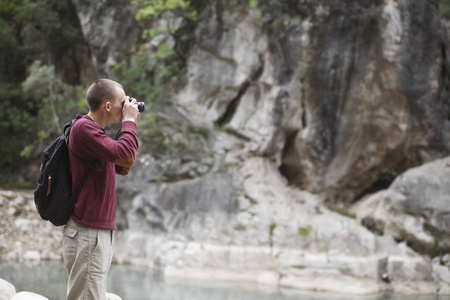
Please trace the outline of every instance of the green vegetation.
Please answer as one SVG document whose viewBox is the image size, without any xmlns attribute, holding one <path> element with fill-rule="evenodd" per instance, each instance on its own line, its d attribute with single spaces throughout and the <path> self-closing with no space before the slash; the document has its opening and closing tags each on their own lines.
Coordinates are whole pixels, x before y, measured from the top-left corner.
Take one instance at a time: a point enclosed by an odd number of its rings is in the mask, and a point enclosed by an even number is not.
<svg viewBox="0 0 450 300">
<path fill-rule="evenodd" d="M 171 101 L 163 96 L 163 92 L 170 79 L 175 78 L 180 75 L 181 66 L 175 56 L 173 50 L 163 44 L 157 50 L 151 58 L 158 64 L 153 69 L 149 66 L 150 62 L 150 58 L 148 54 L 142 53 L 138 53 L 132 56 L 129 63 L 123 62 L 118 63 L 112 68 L 112 72 L 116 79 L 123 84 L 128 94 L 146 102 L 146 111 L 138 121 L 139 127 L 143 132 L 142 138 L 144 142 L 142 146 L 156 157 L 162 159 L 179 156 L 188 156 L 192 159 L 196 159 L 200 157 L 204 154 L 211 137 L 211 131 L 207 128 L 194 126 L 186 120 L 172 112 Z"/>
<path fill-rule="evenodd" d="M 439 246 L 439 243 L 436 239 L 433 247 L 430 253 L 430 257 L 433 258 L 441 256 L 445 254 L 445 250 L 444 252 Z M 441 260 L 441 264 L 444 265 L 442 261 Z"/>
<path fill-rule="evenodd" d="M 197 24 L 199 12 L 206 6 L 207 2 L 200 0 L 194 0 L 190 1 L 184 0 L 135 0 L 131 2 L 137 7 L 136 20 L 142 24 L 144 28 L 142 36 L 144 40 L 160 35 L 170 36 L 176 44 L 172 47 L 179 60 L 184 61 L 186 57 L 186 53 L 189 49 L 193 35 L 194 29 Z"/>
<path fill-rule="evenodd" d="M 143 38 L 153 37 L 160 33 L 165 33 L 174 34 L 180 22 L 180 18 L 194 22 L 197 21 L 198 15 L 198 11 L 192 6 L 190 1 L 180 0 L 134 0 L 133 3 L 138 9 L 136 16 L 136 20 L 148 23 L 157 23 L 161 20 L 164 20 L 164 25 L 149 26 L 149 28 L 143 31 Z"/>
<path fill-rule="evenodd" d="M 315 209 L 315 213 L 318 214 L 322 214 L 323 213 L 321 209 L 321 206 L 322 205 L 318 204 L 313 208 Z"/>
<path fill-rule="evenodd" d="M 0 135 L 7 137 L 7 141 L 0 150 L 0 184 L 5 185 L 8 178 L 22 168 L 30 164 L 38 164 L 43 150 L 54 138 L 61 134 L 61 127 L 78 113 L 86 113 L 88 108 L 84 98 L 87 87 L 82 84 L 80 67 L 76 54 L 85 43 L 77 15 L 70 1 L 48 0 L 5 0 L 0 2 L 0 111 Z M 211 137 L 210 129 L 193 125 L 176 113 L 167 90 L 175 91 L 185 85 L 186 77 L 184 73 L 187 53 L 192 45 L 193 34 L 199 14 L 207 3 L 200 0 L 139 0 L 131 2 L 137 6 L 136 19 L 143 31 L 143 43 L 158 35 L 159 43 L 152 43 L 151 49 L 139 51 L 127 59 L 119 62 L 110 69 L 113 78 L 123 84 L 127 93 L 146 103 L 147 109 L 138 122 L 147 151 L 154 151 L 156 158 L 162 158 L 181 155 L 185 159 L 196 159 L 204 155 Z"/>
<path fill-rule="evenodd" d="M 355 219 L 356 217 L 355 213 L 352 213 L 345 209 L 341 209 L 339 208 L 335 210 L 337 211 L 336 212 L 346 217 L 352 218 Z"/>
<path fill-rule="evenodd" d="M 382 169 L 380 174 L 379 175 L 375 174 L 372 174 L 371 178 L 373 182 L 377 182 L 377 181 L 384 186 L 389 186 L 389 184 L 393 182 L 396 177 L 400 174 L 396 169 L 392 169 L 386 167 Z"/>
<path fill-rule="evenodd" d="M 258 0 L 250 0 L 249 5 L 251 9 L 253 9 L 257 7 L 258 5 Z"/>
<path fill-rule="evenodd" d="M 158 42 L 151 45 L 150 51 L 138 52 L 133 55 L 129 61 L 117 63 L 112 69 L 112 73 L 116 79 L 123 84 L 128 94 L 146 102 L 146 111 L 139 120 L 139 127 L 142 132 L 143 150 L 151 152 L 157 159 L 164 159 L 172 157 L 180 157 L 184 160 L 194 160 L 202 157 L 207 150 L 211 135 L 210 129 L 192 125 L 190 122 L 176 112 L 167 90 L 176 91 L 185 86 L 186 54 L 190 47 L 199 12 L 205 5 L 204 1 L 166 0 L 136 0 L 131 2 L 137 7 L 136 19 L 143 28 L 142 38 L 144 42 L 157 36 Z"/>
<path fill-rule="evenodd" d="M 0 149 L 0 183 L 4 184 L 6 179 L 21 167 L 40 158 L 40 150 L 48 141 L 61 133 L 61 126 L 73 117 L 76 110 L 79 109 L 78 96 L 81 89 L 79 79 L 76 74 L 69 79 L 64 80 L 54 66 L 62 65 L 62 61 L 72 52 L 83 39 L 76 17 L 71 17 L 71 8 L 68 1 L 48 0 L 5 0 L 0 2 L 0 96 L 2 100 L 0 104 L 0 135 L 5 137 L 5 142 Z"/>
<path fill-rule="evenodd" d="M 306 237 L 307 236 L 311 233 L 312 229 L 311 225 L 306 227 L 299 227 L 298 229 L 298 233 L 302 236 Z"/>
<path fill-rule="evenodd" d="M 383 168 L 382 172 L 382 176 L 389 176 L 395 178 L 399 174 L 397 170 L 387 168 Z"/>
<path fill-rule="evenodd" d="M 161 91 L 161 87 L 168 83 L 173 77 L 181 77 L 185 68 L 187 53 L 192 45 L 193 34 L 197 23 L 199 12 L 203 9 L 206 4 L 204 1 L 198 0 L 189 1 L 185 0 L 135 0 L 131 2 L 136 7 L 137 11 L 135 18 L 140 23 L 143 28 L 142 38 L 144 43 L 158 36 L 156 43 L 152 44 L 151 55 L 151 61 L 146 53 L 139 53 L 134 56 L 128 66 L 120 65 L 116 67 L 116 74 L 123 71 L 124 67 L 128 67 L 132 70 L 139 71 L 131 77 L 141 76 L 137 80 L 145 85 L 151 84 L 148 90 L 139 89 L 151 98 L 146 100 L 154 100 Z"/>
<path fill-rule="evenodd" d="M 377 229 L 373 231 L 372 231 L 375 235 L 379 236 L 383 236 L 384 235 L 384 231 L 381 229 Z"/>
<path fill-rule="evenodd" d="M 64 124 L 73 118 L 76 112 L 82 111 L 87 112 L 87 105 L 84 99 L 84 94 L 85 90 L 80 86 L 72 86 L 64 83 L 62 79 L 55 74 L 54 66 L 42 65 L 41 61 L 35 61 L 29 68 L 28 75 L 22 85 L 23 95 L 28 102 L 33 102 L 37 111 L 37 117 L 28 116 L 29 126 L 33 125 L 34 132 L 37 138 L 32 139 L 30 144 L 26 144 L 20 153 L 21 157 L 27 159 L 32 157 L 34 152 L 33 150 L 38 147 L 47 145 L 56 136 L 60 134 Z M 26 132 L 31 128 L 24 128 Z"/>
<path fill-rule="evenodd" d="M 439 3 L 439 10 L 442 16 L 446 18 L 450 18 L 450 0 L 440 0 Z"/>
<path fill-rule="evenodd" d="M 277 223 L 273 221 L 272 221 L 269 226 L 269 234 L 271 238 L 273 235 L 273 233 L 276 227 L 277 227 Z"/>
<path fill-rule="evenodd" d="M 148 67 L 149 61 L 148 55 L 144 53 L 137 53 L 131 57 L 130 62 L 120 62 L 112 67 L 111 71 L 117 81 L 123 85 L 127 93 L 140 100 L 146 102 L 146 105 L 150 105 L 147 109 L 149 110 L 153 107 L 155 102 L 161 91 L 161 87 L 157 83 L 152 72 L 150 72 Z"/>
</svg>

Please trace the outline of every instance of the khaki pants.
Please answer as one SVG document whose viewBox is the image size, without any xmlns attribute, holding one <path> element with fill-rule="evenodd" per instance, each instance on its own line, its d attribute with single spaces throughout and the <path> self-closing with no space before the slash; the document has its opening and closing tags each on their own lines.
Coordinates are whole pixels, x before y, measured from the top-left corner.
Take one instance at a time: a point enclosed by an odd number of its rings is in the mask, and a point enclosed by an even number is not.
<svg viewBox="0 0 450 300">
<path fill-rule="evenodd" d="M 92 228 L 81 226 L 70 219 L 65 226 L 63 230 L 63 256 L 65 265 L 69 276 L 67 290 L 67 300 L 102 300 L 106 299 L 106 286 L 108 274 L 112 258 L 112 247 L 113 231 Z"/>
</svg>

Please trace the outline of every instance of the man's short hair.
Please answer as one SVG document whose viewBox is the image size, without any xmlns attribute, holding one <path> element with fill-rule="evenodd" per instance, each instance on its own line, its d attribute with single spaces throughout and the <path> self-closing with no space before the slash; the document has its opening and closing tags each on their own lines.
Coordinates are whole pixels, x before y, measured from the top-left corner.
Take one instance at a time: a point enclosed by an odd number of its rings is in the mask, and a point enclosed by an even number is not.
<svg viewBox="0 0 450 300">
<path fill-rule="evenodd" d="M 122 85 L 112 80 L 106 79 L 99 79 L 91 84 L 86 94 L 86 99 L 88 104 L 91 111 L 95 111 L 99 109 L 102 104 L 107 101 L 112 101 L 116 98 L 118 93 L 117 88 L 123 89 Z"/>
</svg>

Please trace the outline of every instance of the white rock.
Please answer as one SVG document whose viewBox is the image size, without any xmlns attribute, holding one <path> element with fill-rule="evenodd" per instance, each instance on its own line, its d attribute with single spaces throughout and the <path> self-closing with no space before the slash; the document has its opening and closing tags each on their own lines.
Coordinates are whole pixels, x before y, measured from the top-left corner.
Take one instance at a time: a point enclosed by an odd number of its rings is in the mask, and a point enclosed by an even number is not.
<svg viewBox="0 0 450 300">
<path fill-rule="evenodd" d="M 382 36 L 385 42 L 383 44 L 383 55 L 388 61 L 395 62 L 399 54 L 401 47 L 401 40 L 403 29 L 402 22 L 401 13 L 396 2 L 394 1 L 387 1 L 383 9 L 382 17 L 383 21 L 382 32 Z"/>
<path fill-rule="evenodd" d="M 10 300 L 49 300 L 49 299 L 43 296 L 30 292 L 23 291 L 25 292 L 20 292 L 14 295 Z"/>
<path fill-rule="evenodd" d="M 450 284 L 443 284 L 441 283 L 439 287 L 439 294 L 442 295 L 450 295 Z"/>
<path fill-rule="evenodd" d="M 344 294 L 367 295 L 379 293 L 385 291 L 385 286 L 384 286 L 375 280 L 361 278 L 356 280 L 355 278 L 344 276 L 333 277 L 301 276 L 285 276 L 280 279 L 280 286 L 283 287 L 294 288 L 302 290 L 310 290 Z"/>
<path fill-rule="evenodd" d="M 450 266 L 450 254 L 445 254 L 442 259 L 443 263 L 447 265 L 448 266 Z"/>
<path fill-rule="evenodd" d="M 433 263 L 432 267 L 433 269 L 433 273 L 437 278 L 438 280 L 443 282 L 447 284 L 450 284 L 450 269 L 449 267 L 444 265 L 440 265 L 439 263 Z"/>
<path fill-rule="evenodd" d="M 14 221 L 14 222 L 16 226 L 22 230 L 28 229 L 30 227 L 31 221 L 32 220 L 21 218 L 19 218 Z"/>
<path fill-rule="evenodd" d="M 427 295 L 437 294 L 439 291 L 439 287 L 436 283 L 428 281 L 396 281 L 391 284 L 392 292 L 399 294 L 408 295 L 416 295 L 420 294 Z"/>
<path fill-rule="evenodd" d="M 0 300 L 8 300 L 17 293 L 15 288 L 14 285 L 13 285 L 7 281 L 0 278 Z"/>
<path fill-rule="evenodd" d="M 431 266 L 424 257 L 418 255 L 414 257 L 403 255 L 389 255 L 387 262 L 387 271 L 392 282 L 402 283 L 403 282 L 408 286 L 407 282 L 428 282 L 432 281 L 432 271 Z"/>
<path fill-rule="evenodd" d="M 29 261 L 38 262 L 41 260 L 41 255 L 39 251 L 35 250 L 30 250 L 25 253 L 23 258 L 24 258 L 25 261 Z"/>
<path fill-rule="evenodd" d="M 17 212 L 17 209 L 14 207 L 10 207 L 8 210 L 7 214 L 10 216 L 15 216 Z"/>
<path fill-rule="evenodd" d="M 106 300 L 122 300 L 122 298 L 115 294 L 111 293 L 107 293 L 106 296 Z"/>
<path fill-rule="evenodd" d="M 24 206 L 27 202 L 27 201 L 22 195 L 18 195 L 16 199 L 13 202 L 14 205 L 18 207 L 20 207 Z"/>
</svg>

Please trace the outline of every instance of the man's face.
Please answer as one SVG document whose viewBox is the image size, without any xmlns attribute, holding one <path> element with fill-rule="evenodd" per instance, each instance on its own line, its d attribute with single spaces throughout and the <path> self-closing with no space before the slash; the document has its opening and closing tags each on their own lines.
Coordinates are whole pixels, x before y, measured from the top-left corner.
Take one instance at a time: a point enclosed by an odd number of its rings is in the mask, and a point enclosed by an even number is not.
<svg viewBox="0 0 450 300">
<path fill-rule="evenodd" d="M 118 91 L 117 96 L 113 102 L 111 104 L 111 123 L 120 123 L 122 118 L 122 111 L 125 99 L 127 98 L 123 89 L 118 87 L 117 90 Z"/>
</svg>

